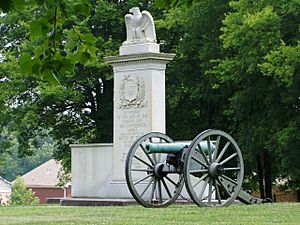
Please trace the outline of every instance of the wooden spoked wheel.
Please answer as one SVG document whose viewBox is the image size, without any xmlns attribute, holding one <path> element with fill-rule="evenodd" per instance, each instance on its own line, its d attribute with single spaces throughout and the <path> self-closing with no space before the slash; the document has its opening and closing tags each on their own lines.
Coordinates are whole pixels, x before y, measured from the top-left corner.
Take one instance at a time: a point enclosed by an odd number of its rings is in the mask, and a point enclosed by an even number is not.
<svg viewBox="0 0 300 225">
<path fill-rule="evenodd" d="M 136 140 L 130 148 L 127 156 L 125 170 L 126 181 L 130 192 L 137 202 L 138 202 L 145 207 L 165 207 L 173 203 L 178 197 L 182 189 L 184 180 L 183 178 L 183 174 L 175 173 L 167 173 L 163 171 L 164 166 L 166 163 L 167 154 L 160 153 L 150 154 L 146 153 L 145 145 L 148 143 L 169 143 L 174 141 L 165 134 L 154 132 L 145 134 L 145 135 Z"/>
<path fill-rule="evenodd" d="M 235 200 L 241 188 L 244 174 L 244 166 L 241 152 L 237 144 L 232 137 L 223 131 L 215 130 L 206 130 L 198 135 L 192 142 L 187 152 L 184 164 L 184 168 L 183 172 L 187 191 L 194 202 L 199 206 L 205 207 L 220 206 L 228 206 Z"/>
</svg>

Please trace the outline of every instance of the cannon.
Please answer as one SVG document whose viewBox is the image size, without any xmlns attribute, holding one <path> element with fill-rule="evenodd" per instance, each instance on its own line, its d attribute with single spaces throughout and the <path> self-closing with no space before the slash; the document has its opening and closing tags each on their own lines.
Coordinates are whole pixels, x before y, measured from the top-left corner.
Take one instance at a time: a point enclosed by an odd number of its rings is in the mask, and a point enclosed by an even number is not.
<svg viewBox="0 0 300 225">
<path fill-rule="evenodd" d="M 219 130 L 206 130 L 199 134 L 191 141 L 187 141 L 175 142 L 165 134 L 157 132 L 148 133 L 140 137 L 133 143 L 128 152 L 125 164 L 125 173 L 127 185 L 130 192 L 136 201 L 145 207 L 165 207 L 175 202 L 181 194 L 184 184 L 191 200 L 200 207 L 217 207 L 228 206 L 237 199 L 246 204 L 262 203 L 264 200 L 253 197 L 247 192 L 242 187 L 244 172 L 244 165 L 241 151 L 234 139 L 228 134 Z"/>
</svg>

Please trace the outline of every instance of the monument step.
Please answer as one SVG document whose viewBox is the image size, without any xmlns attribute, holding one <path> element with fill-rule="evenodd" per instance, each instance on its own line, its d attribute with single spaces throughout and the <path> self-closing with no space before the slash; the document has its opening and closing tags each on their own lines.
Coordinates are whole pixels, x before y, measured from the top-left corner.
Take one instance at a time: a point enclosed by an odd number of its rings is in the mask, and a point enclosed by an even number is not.
<svg viewBox="0 0 300 225">
<path fill-rule="evenodd" d="M 110 199 L 90 198 L 62 198 L 60 201 L 60 205 L 65 206 L 121 206 L 138 205 L 138 203 L 133 199 Z M 182 199 L 178 199 L 175 203 L 176 204 L 190 204 L 193 203 L 189 200 Z"/>
</svg>

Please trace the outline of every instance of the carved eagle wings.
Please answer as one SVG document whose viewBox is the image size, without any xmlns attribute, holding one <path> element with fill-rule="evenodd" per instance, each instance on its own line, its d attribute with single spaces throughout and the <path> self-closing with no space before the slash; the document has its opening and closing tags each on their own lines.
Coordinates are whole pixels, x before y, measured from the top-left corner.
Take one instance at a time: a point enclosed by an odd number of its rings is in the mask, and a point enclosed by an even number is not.
<svg viewBox="0 0 300 225">
<path fill-rule="evenodd" d="M 146 11 L 142 11 L 141 13 L 138 7 L 135 7 L 130 9 L 131 14 L 127 14 L 125 17 L 126 28 L 127 38 L 125 42 L 124 43 L 125 45 L 143 43 L 156 43 L 156 35 L 155 30 L 154 21 L 150 13 Z"/>
</svg>

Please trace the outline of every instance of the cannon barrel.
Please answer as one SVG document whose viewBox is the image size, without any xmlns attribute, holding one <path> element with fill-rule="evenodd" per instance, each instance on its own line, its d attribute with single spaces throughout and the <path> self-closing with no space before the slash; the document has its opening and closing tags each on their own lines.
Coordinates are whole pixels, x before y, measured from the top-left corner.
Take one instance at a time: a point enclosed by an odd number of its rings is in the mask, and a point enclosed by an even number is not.
<svg viewBox="0 0 300 225">
<path fill-rule="evenodd" d="M 155 153 L 177 153 L 183 149 L 184 147 L 188 147 L 189 146 L 191 142 L 180 142 L 176 143 L 147 143 L 146 146 L 146 151 L 148 154 Z"/>
<path fill-rule="evenodd" d="M 192 142 L 175 142 L 173 143 L 147 143 L 145 147 L 146 151 L 148 154 L 157 153 L 171 153 L 175 154 L 179 152 L 184 148 L 188 148 L 191 143 Z M 202 141 L 198 144 L 200 145 L 202 150 L 207 153 L 208 151 L 207 141 Z M 215 147 L 214 143 L 211 141 L 210 143 L 210 147 L 212 152 L 214 151 Z"/>
</svg>

